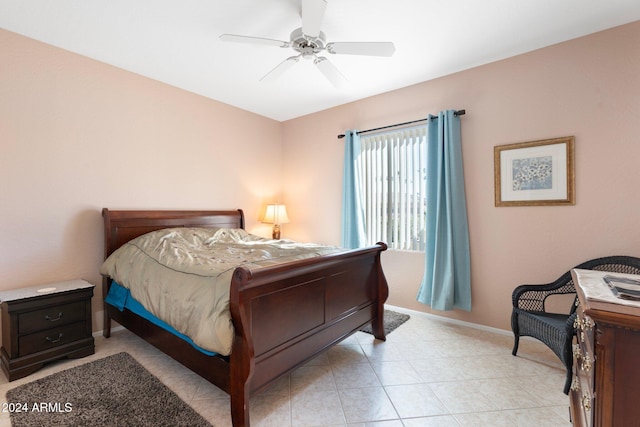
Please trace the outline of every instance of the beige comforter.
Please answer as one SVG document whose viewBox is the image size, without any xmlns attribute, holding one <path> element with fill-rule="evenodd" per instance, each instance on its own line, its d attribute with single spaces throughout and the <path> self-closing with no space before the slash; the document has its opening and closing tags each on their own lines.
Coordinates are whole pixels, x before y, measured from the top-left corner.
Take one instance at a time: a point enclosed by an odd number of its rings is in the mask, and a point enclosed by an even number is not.
<svg viewBox="0 0 640 427">
<path fill-rule="evenodd" d="M 192 339 L 199 347 L 225 355 L 230 354 L 233 337 L 233 329 L 229 308 L 229 295 L 232 273 L 237 266 L 246 266 L 252 269 L 340 251 L 335 247 L 298 243 L 285 240 L 268 240 L 250 234 L 241 229 L 174 228 L 155 231 L 139 237 L 127 243 L 114 252 L 102 265 L 101 274 L 108 276 L 121 285 L 129 289 L 132 297 L 138 301 L 149 311 Z"/>
</svg>

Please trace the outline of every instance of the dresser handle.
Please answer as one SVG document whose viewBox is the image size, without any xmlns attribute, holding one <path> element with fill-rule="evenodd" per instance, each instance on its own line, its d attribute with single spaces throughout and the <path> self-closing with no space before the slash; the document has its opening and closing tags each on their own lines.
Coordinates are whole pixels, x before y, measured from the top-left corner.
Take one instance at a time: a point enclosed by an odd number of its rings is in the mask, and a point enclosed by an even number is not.
<svg viewBox="0 0 640 427">
<path fill-rule="evenodd" d="M 63 312 L 59 312 L 58 317 L 56 318 L 52 318 L 51 316 L 47 315 L 45 316 L 45 320 L 47 320 L 51 322 L 55 322 L 61 319 L 63 315 Z"/>
<path fill-rule="evenodd" d="M 588 373 L 591 370 L 592 366 L 592 361 L 589 355 L 586 355 L 583 360 L 582 363 L 582 369 L 586 372 Z"/>
<path fill-rule="evenodd" d="M 592 329 L 595 325 L 595 324 L 591 318 L 585 318 L 583 321 L 583 329 L 588 331 Z"/>
<path fill-rule="evenodd" d="M 582 353 L 579 344 L 574 344 L 572 350 L 574 358 L 578 359 L 582 358 Z"/>
<path fill-rule="evenodd" d="M 585 394 L 582 399 L 582 404 L 583 408 L 587 411 L 590 411 L 591 409 L 591 401 L 590 396 Z"/>
<path fill-rule="evenodd" d="M 63 333 L 59 333 L 58 337 L 54 339 L 54 338 L 49 337 L 45 337 L 45 339 L 51 343 L 55 343 L 60 342 L 63 336 Z"/>
<path fill-rule="evenodd" d="M 580 382 L 577 376 L 574 376 L 573 381 L 572 379 L 571 390 L 574 391 L 579 391 L 581 387 L 580 384 Z"/>
</svg>

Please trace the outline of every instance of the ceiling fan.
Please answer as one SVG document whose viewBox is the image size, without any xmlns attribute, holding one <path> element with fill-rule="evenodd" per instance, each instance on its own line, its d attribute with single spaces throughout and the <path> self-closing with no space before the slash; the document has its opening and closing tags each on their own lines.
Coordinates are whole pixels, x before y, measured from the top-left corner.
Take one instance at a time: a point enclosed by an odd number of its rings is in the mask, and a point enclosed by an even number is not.
<svg viewBox="0 0 640 427">
<path fill-rule="evenodd" d="M 296 29 L 291 33 L 289 41 L 284 41 L 266 38 L 229 34 L 222 34 L 219 38 L 223 41 L 277 46 L 283 48 L 292 48 L 297 54 L 286 59 L 259 80 L 262 81 L 271 81 L 278 78 L 294 65 L 302 58 L 312 60 L 325 77 L 336 87 L 341 87 L 347 82 L 344 76 L 325 56 L 318 56 L 324 51 L 333 54 L 345 54 L 390 57 L 396 51 L 393 42 L 326 42 L 325 34 L 320 30 L 327 4 L 326 0 L 302 0 L 302 27 Z"/>
</svg>

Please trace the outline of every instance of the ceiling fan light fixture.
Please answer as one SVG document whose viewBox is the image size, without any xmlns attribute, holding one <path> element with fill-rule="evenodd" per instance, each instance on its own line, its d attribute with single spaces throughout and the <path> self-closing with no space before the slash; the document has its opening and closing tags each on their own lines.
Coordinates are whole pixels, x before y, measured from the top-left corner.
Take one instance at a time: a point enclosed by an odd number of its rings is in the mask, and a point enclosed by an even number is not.
<svg viewBox="0 0 640 427">
<path fill-rule="evenodd" d="M 289 44 L 294 48 L 302 46 L 314 46 L 317 50 L 321 50 L 325 48 L 326 42 L 326 37 L 323 32 L 319 32 L 318 36 L 314 37 L 309 36 L 303 33 L 303 28 L 296 28 L 290 35 L 290 40 Z"/>
<path fill-rule="evenodd" d="M 313 59 L 315 56 L 315 52 L 312 51 L 314 50 L 305 50 L 307 51 L 302 51 L 301 54 L 303 59 L 308 60 Z"/>
<path fill-rule="evenodd" d="M 261 44 L 292 48 L 298 55 L 288 58 L 262 78 L 261 81 L 274 80 L 302 58 L 309 60 L 314 58 L 314 63 L 326 78 L 336 87 L 342 87 L 347 80 L 344 76 L 327 58 L 318 56 L 324 51 L 330 54 L 340 54 L 374 56 L 392 56 L 395 51 L 395 45 L 390 42 L 335 42 L 327 43 L 325 34 L 320 29 L 327 5 L 327 0 L 301 0 L 302 8 L 302 26 L 292 31 L 289 42 L 256 37 L 225 34 L 220 36 L 220 40 L 246 43 Z"/>
</svg>

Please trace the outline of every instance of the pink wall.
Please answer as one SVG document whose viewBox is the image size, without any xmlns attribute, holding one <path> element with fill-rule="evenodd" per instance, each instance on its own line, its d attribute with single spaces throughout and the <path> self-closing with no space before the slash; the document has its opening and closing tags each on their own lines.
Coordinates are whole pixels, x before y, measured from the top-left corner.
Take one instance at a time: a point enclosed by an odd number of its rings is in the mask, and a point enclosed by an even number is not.
<svg viewBox="0 0 640 427">
<path fill-rule="evenodd" d="M 270 228 L 256 222 L 262 204 L 278 198 L 282 187 L 281 127 L 280 123 L 5 31 L 0 32 L 0 290 L 83 277 L 96 285 L 100 283 L 99 269 L 102 259 L 103 232 L 100 212 L 103 207 L 127 209 L 163 208 L 194 209 L 244 209 L 249 230 L 268 236 Z M 102 311 L 102 303 L 96 297 L 93 303 L 94 311 Z M 94 322 L 94 328 L 100 328 L 102 323 Z"/>
<path fill-rule="evenodd" d="M 286 201 L 292 222 L 282 227 L 285 238 L 339 244 L 343 144 L 335 136 L 350 128 L 368 128 L 418 118 L 443 109 L 464 108 L 468 114 L 462 118 L 463 144 L 472 251 L 473 312 L 451 312 L 444 315 L 505 329 L 509 329 L 510 295 L 515 284 L 551 281 L 573 265 L 596 256 L 612 254 L 640 255 L 637 245 L 640 233 L 636 225 L 640 126 L 640 55 L 640 22 L 289 121 L 279 123 L 5 31 L 0 33 L 0 290 L 80 277 L 98 284 L 102 250 L 101 208 L 244 208 L 249 230 L 267 236 L 271 230 L 256 221 L 262 205 L 275 200 Z M 576 136 L 577 206 L 501 208 L 493 207 L 493 146 L 568 135 Z M 391 288 L 390 304 L 430 311 L 414 300 L 422 273 L 422 254 L 387 252 L 383 260 Z M 97 315 L 103 306 L 96 297 L 93 305 Z"/>
<path fill-rule="evenodd" d="M 631 24 L 508 59 L 285 122 L 283 126 L 285 177 L 284 191 L 292 219 L 285 232 L 293 238 L 337 244 L 339 239 L 343 145 L 335 136 L 351 128 L 364 129 L 416 119 L 444 109 L 467 109 L 462 119 L 462 138 L 471 245 L 473 312 L 434 313 L 509 330 L 511 292 L 517 284 L 550 282 L 576 264 L 594 257 L 617 254 L 640 256 L 640 229 L 636 223 L 639 211 L 640 157 L 640 22 Z M 497 145 L 558 137 L 575 135 L 577 202 L 575 206 L 547 207 L 494 207 L 493 147 Z M 431 312 L 415 299 L 423 271 L 423 255 L 389 251 L 382 258 L 391 289 L 390 304 Z"/>
</svg>

